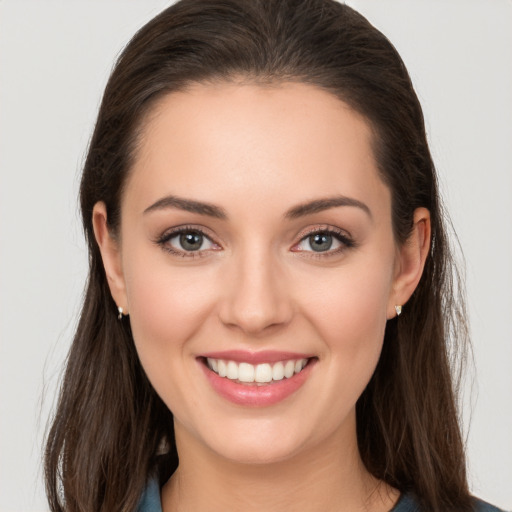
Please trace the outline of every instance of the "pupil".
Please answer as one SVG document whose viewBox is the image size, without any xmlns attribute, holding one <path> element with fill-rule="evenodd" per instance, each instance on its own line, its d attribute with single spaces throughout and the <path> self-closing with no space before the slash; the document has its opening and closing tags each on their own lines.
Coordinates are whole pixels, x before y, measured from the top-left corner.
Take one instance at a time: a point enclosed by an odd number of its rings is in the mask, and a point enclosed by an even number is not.
<svg viewBox="0 0 512 512">
<path fill-rule="evenodd" d="M 313 251 L 320 252 L 329 250 L 331 248 L 333 240 L 332 239 L 332 235 L 327 234 L 316 234 L 309 237 L 310 244 L 313 250 Z"/>
<path fill-rule="evenodd" d="M 182 247 L 186 250 L 193 251 L 200 249 L 203 240 L 203 236 L 198 233 L 187 233 L 180 235 L 180 243 Z"/>
</svg>

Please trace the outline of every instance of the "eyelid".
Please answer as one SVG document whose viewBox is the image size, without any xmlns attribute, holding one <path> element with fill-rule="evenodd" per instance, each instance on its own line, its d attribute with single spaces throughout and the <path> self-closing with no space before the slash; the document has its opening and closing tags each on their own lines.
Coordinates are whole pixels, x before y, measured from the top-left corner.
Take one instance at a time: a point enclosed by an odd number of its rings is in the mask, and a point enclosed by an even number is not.
<svg viewBox="0 0 512 512">
<path fill-rule="evenodd" d="M 298 241 L 302 240 L 304 238 L 313 234 L 328 232 L 326 233 L 336 234 L 342 237 L 352 240 L 352 236 L 347 230 L 334 226 L 326 224 L 317 224 L 319 225 L 310 226 L 301 230 L 296 237 Z"/>
<path fill-rule="evenodd" d="M 211 234 L 210 230 L 202 226 L 186 224 L 172 227 L 166 230 L 153 241 L 164 250 L 174 255 L 190 258 L 195 258 L 208 256 L 213 251 L 217 251 L 222 250 L 222 246 L 216 241 L 216 237 Z M 356 243 L 348 231 L 340 228 L 328 225 L 317 225 L 302 230 L 297 236 L 296 240 L 291 249 L 292 252 L 301 253 L 307 253 L 307 257 L 315 257 L 319 258 L 332 256 L 345 251 L 356 246 Z M 169 240 L 183 233 L 194 232 L 199 233 L 210 241 L 216 248 L 212 248 L 194 251 L 179 250 L 168 245 Z M 318 233 L 326 233 L 335 237 L 342 246 L 332 250 L 320 252 L 294 249 L 306 238 Z"/>
<path fill-rule="evenodd" d="M 215 240 L 215 237 L 210 234 L 210 230 L 198 225 L 185 225 L 175 226 L 166 230 L 153 241 L 164 250 L 174 255 L 186 258 L 195 258 L 207 256 L 211 251 L 217 251 L 222 249 L 221 245 Z M 219 248 L 212 248 L 194 251 L 190 251 L 180 250 L 170 246 L 168 243 L 171 239 L 181 234 L 192 232 L 199 233 L 210 241 L 214 245 Z"/>
<path fill-rule="evenodd" d="M 292 252 L 301 253 L 308 253 L 307 257 L 315 257 L 319 258 L 333 256 L 356 246 L 356 243 L 350 233 L 345 230 L 329 225 L 318 225 L 313 227 L 309 227 L 301 231 L 297 236 L 297 240 L 291 248 Z M 320 234 L 325 233 L 334 236 L 341 245 L 341 247 L 331 250 L 320 252 L 294 249 L 307 238 L 315 234 Z"/>
</svg>

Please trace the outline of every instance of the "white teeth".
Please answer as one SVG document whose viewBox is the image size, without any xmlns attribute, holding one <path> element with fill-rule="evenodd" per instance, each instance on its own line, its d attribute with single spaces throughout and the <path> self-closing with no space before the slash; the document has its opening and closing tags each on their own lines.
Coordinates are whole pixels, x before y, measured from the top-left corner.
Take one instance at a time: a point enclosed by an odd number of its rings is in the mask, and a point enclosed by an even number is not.
<svg viewBox="0 0 512 512">
<path fill-rule="evenodd" d="M 284 366 L 282 362 L 275 363 L 272 369 L 272 379 L 276 381 L 281 380 L 284 378 Z"/>
<path fill-rule="evenodd" d="M 213 371 L 218 372 L 218 364 L 216 359 L 208 358 L 208 364 Z"/>
<path fill-rule="evenodd" d="M 284 375 L 287 379 L 288 378 L 292 377 L 295 371 L 295 362 L 293 361 L 287 361 L 284 367 Z"/>
<path fill-rule="evenodd" d="M 218 373 L 220 377 L 226 377 L 227 373 L 227 367 L 226 363 L 222 360 L 218 360 Z"/>
<path fill-rule="evenodd" d="M 272 381 L 278 381 L 284 378 L 290 378 L 295 374 L 300 372 L 307 365 L 307 359 L 290 360 L 281 362 L 277 362 L 273 364 L 265 363 L 254 365 L 245 362 L 239 363 L 219 359 L 207 358 L 208 367 L 221 377 L 226 377 L 231 380 L 236 380 L 246 383 L 268 383 Z"/>
<path fill-rule="evenodd" d="M 226 375 L 228 379 L 233 380 L 238 380 L 238 364 L 232 361 L 228 361 L 227 366 L 227 373 Z"/>
<path fill-rule="evenodd" d="M 238 367 L 238 379 L 242 382 L 254 382 L 255 374 L 255 369 L 253 365 L 246 363 L 240 363 Z"/>
<path fill-rule="evenodd" d="M 272 369 L 270 365 L 271 364 L 266 363 L 264 364 L 259 364 L 256 366 L 255 379 L 254 377 L 255 382 L 262 383 L 266 383 L 271 381 L 272 379 Z"/>
</svg>

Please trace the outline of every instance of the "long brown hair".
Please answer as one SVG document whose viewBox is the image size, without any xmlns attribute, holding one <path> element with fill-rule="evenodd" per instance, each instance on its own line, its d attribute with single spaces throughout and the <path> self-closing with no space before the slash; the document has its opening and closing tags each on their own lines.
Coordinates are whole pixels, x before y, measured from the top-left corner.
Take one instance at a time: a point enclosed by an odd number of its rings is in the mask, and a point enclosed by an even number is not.
<svg viewBox="0 0 512 512">
<path fill-rule="evenodd" d="M 255 83 L 292 81 L 313 84 L 338 96 L 367 119 L 374 132 L 374 152 L 382 178 L 392 192 L 392 221 L 396 242 L 405 243 L 411 230 L 415 208 L 426 207 L 431 211 L 432 244 L 421 281 L 400 318 L 388 321 L 381 358 L 371 380 L 357 404 L 357 430 L 360 453 L 369 472 L 403 492 L 412 492 L 426 511 L 470 510 L 463 445 L 458 422 L 453 374 L 454 354 L 463 354 L 468 335 L 464 321 L 464 304 L 458 293 L 433 164 L 427 144 L 422 111 L 403 62 L 389 40 L 353 9 L 332 0 L 182 0 L 159 14 L 135 35 L 119 58 L 106 87 L 83 171 L 80 195 L 83 223 L 89 247 L 89 278 L 78 328 L 69 354 L 57 408 L 47 440 L 45 459 L 46 485 L 51 511 L 133 511 L 149 474 L 158 473 L 161 483 L 167 480 L 178 465 L 172 415 L 151 386 L 138 359 L 128 320 L 118 321 L 92 228 L 92 210 L 96 201 L 106 202 L 109 228 L 114 234 L 119 227 L 120 201 L 145 116 L 157 100 L 192 83 L 243 79 Z"/>
</svg>

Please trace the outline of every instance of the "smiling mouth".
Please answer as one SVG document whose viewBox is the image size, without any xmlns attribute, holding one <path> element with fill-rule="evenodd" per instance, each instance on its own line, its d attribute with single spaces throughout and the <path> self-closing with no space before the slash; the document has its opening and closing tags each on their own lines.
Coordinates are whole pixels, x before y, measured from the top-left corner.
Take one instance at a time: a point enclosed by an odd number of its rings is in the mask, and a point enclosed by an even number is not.
<svg viewBox="0 0 512 512">
<path fill-rule="evenodd" d="M 312 358 L 293 359 L 271 363 L 267 363 L 253 364 L 245 362 L 238 362 L 230 360 L 218 359 L 208 357 L 204 360 L 207 367 L 219 376 L 242 384 L 252 384 L 261 386 L 288 379 L 301 372 L 308 364 Z"/>
</svg>

